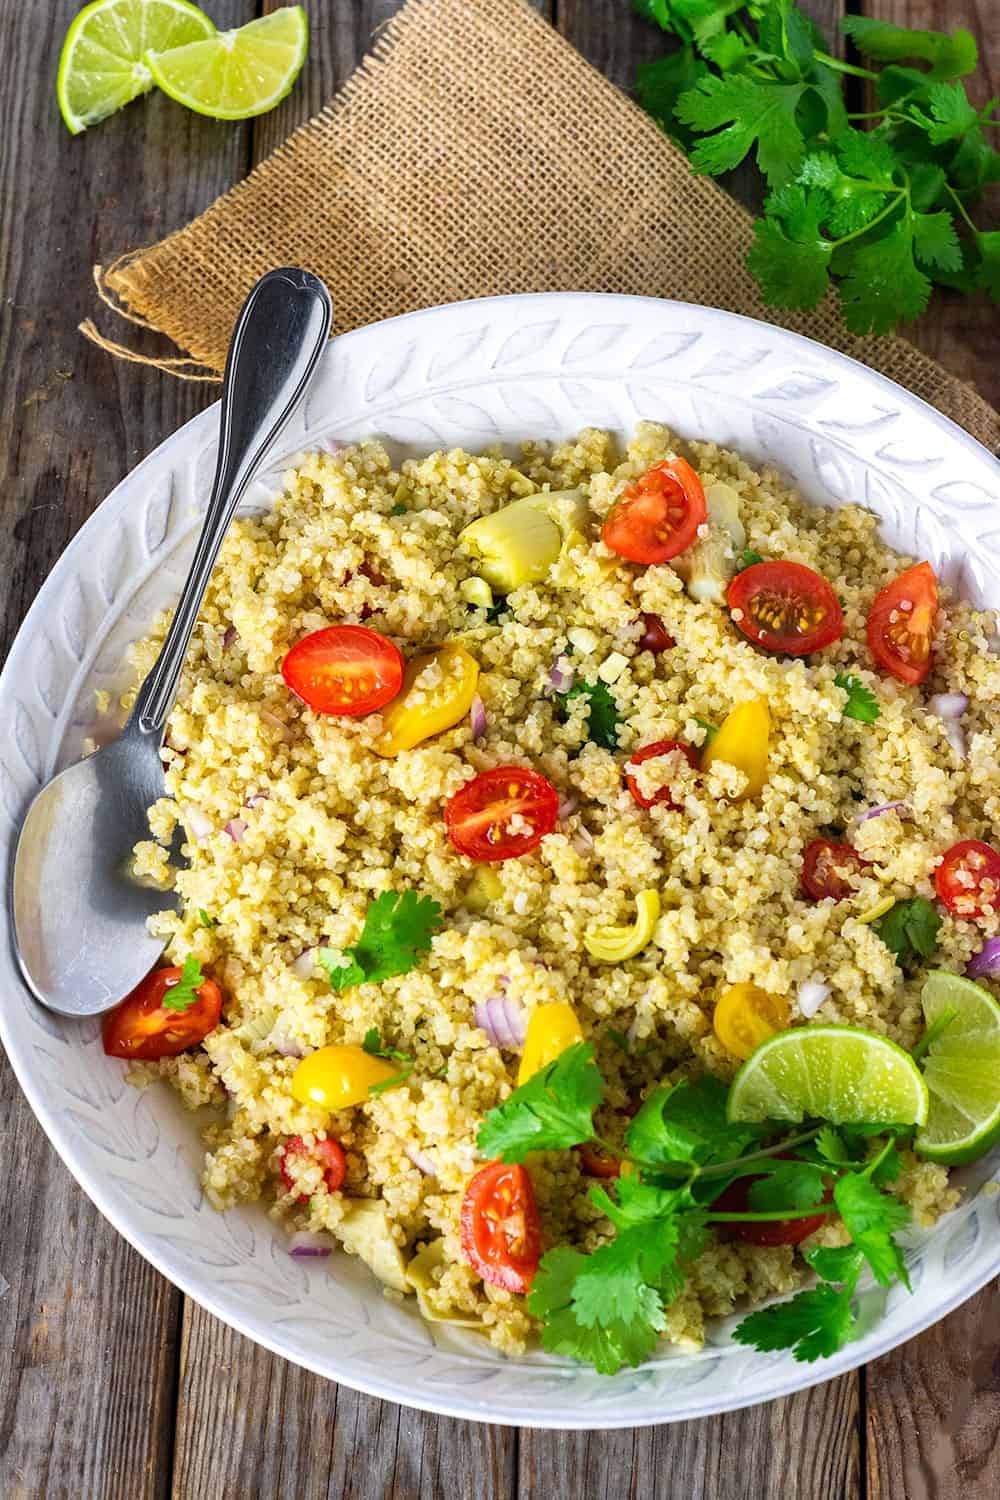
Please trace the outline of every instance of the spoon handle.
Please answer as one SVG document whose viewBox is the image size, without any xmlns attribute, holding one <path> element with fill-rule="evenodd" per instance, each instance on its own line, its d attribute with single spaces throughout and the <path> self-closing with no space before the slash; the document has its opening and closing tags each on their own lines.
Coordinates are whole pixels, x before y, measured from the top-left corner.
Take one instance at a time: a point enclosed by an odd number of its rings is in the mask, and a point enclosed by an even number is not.
<svg viewBox="0 0 1000 1500">
<path fill-rule="evenodd" d="M 266 454 L 303 396 L 330 333 L 332 303 L 324 283 L 307 271 L 287 267 L 266 273 L 251 291 L 237 321 L 227 357 L 221 402 L 219 450 L 214 482 L 196 552 L 167 636 L 154 666 L 140 688 L 125 732 L 146 736 L 161 734 L 174 701 L 185 656 L 216 558 L 239 501 Z"/>
</svg>

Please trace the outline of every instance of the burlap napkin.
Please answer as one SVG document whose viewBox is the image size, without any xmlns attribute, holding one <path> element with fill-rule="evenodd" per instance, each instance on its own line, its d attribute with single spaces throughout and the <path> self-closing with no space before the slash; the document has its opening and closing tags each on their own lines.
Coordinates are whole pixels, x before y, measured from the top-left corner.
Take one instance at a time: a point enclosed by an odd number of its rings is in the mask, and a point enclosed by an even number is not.
<svg viewBox="0 0 1000 1500">
<path fill-rule="evenodd" d="M 322 276 L 332 291 L 338 331 L 441 302 L 499 293 L 556 290 L 620 291 L 681 299 L 771 319 L 857 357 L 938 407 L 993 449 L 1000 445 L 1000 417 L 977 393 L 900 337 L 857 338 L 846 332 L 832 302 L 806 313 L 779 315 L 764 309 L 743 261 L 750 238 L 750 218 L 741 207 L 707 178 L 693 176 L 683 155 L 641 111 L 586 63 L 524 0 L 412 0 L 381 32 L 373 53 L 325 110 L 305 125 L 252 174 L 191 224 L 150 248 L 130 252 L 95 274 L 101 295 L 123 316 L 167 334 L 183 354 L 153 363 L 189 378 L 219 378 L 236 313 L 256 277 L 277 264 L 301 264 Z M 88 320 L 83 331 L 124 358 L 140 357 L 102 337 Z"/>
</svg>

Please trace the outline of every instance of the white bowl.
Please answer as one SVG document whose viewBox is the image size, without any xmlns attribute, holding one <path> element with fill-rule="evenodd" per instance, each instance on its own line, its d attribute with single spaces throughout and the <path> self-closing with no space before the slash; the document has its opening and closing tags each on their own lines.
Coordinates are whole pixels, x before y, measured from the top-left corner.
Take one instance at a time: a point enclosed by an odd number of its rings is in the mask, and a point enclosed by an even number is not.
<svg viewBox="0 0 1000 1500">
<path fill-rule="evenodd" d="M 929 406 L 857 363 L 789 332 L 719 311 L 650 299 L 586 294 L 507 297 L 442 307 L 385 322 L 336 339 L 292 431 L 282 440 L 282 459 L 314 443 L 377 434 L 410 451 L 568 437 L 587 424 L 627 432 L 642 418 L 663 421 L 685 436 L 713 439 L 755 462 L 778 464 L 812 501 L 831 506 L 852 499 L 877 511 L 890 544 L 932 561 L 941 576 L 978 604 L 1000 605 L 1000 470 L 984 448 Z M 18 977 L 8 929 L 0 947 L 0 1034 L 24 1091 L 55 1148 L 100 1210 L 154 1266 L 209 1310 L 282 1356 L 374 1395 L 453 1416 L 542 1427 L 633 1426 L 701 1416 L 785 1395 L 877 1356 L 944 1315 L 1000 1271 L 1000 1227 L 995 1186 L 976 1192 L 1000 1166 L 1000 1154 L 966 1173 L 970 1197 L 929 1235 L 914 1235 L 907 1256 L 914 1291 L 862 1293 L 863 1336 L 830 1360 L 805 1367 L 786 1354 L 761 1355 L 732 1344 L 721 1324 L 701 1352 L 668 1351 L 640 1369 L 610 1378 L 537 1352 L 518 1360 L 502 1357 L 473 1335 L 422 1324 L 413 1305 L 390 1304 L 360 1262 L 342 1255 L 316 1268 L 289 1258 L 284 1235 L 259 1207 L 217 1214 L 201 1198 L 197 1126 L 167 1087 L 135 1092 L 101 1049 L 98 1024 L 62 1021 L 33 1003 Z M 74 755 L 94 720 L 93 689 L 120 683 L 123 644 L 143 633 L 157 607 L 176 598 L 213 472 L 217 414 L 212 407 L 172 436 L 114 490 L 68 547 L 33 603 L 0 679 L 0 835 L 8 858 L 23 808 L 39 784 Z M 263 504 L 281 480 L 279 460 L 251 498 Z"/>
</svg>

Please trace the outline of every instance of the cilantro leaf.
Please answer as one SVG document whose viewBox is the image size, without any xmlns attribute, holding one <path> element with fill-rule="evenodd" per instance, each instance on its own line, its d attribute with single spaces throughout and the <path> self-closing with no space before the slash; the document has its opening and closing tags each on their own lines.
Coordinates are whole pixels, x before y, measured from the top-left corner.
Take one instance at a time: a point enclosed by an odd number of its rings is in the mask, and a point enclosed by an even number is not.
<svg viewBox="0 0 1000 1500">
<path fill-rule="evenodd" d="M 1000 302 L 1000 231 L 977 233 L 976 238 L 976 245 L 981 257 L 976 274 L 976 285 L 988 292 L 994 301 Z"/>
<path fill-rule="evenodd" d="M 717 175 L 738 166 L 756 142 L 757 165 L 773 187 L 792 179 L 805 154 L 805 140 L 795 115 L 803 94 L 804 85 L 759 81 L 741 74 L 705 77 L 678 99 L 675 112 L 681 122 L 703 132 L 715 131 L 697 143 L 690 155 L 694 171 Z"/>
<path fill-rule="evenodd" d="M 860 679 L 852 674 L 837 673 L 834 680 L 835 684 L 847 694 L 847 700 L 842 710 L 842 715 L 863 723 L 874 723 L 881 715 L 881 710 L 873 693 L 863 685 Z"/>
<path fill-rule="evenodd" d="M 864 56 L 881 61 L 893 62 L 911 59 L 928 62 L 937 77 L 951 77 L 972 73 L 977 65 L 978 51 L 975 39 L 965 28 L 959 28 L 951 35 L 935 31 L 904 28 L 885 21 L 861 16 L 848 15 L 841 20 L 841 28 L 853 41 Z"/>
<path fill-rule="evenodd" d="M 693 142 L 693 134 L 675 116 L 676 103 L 681 95 L 698 84 L 701 78 L 709 76 L 709 68 L 696 54 L 693 47 L 685 46 L 675 53 L 639 66 L 636 71 L 635 92 L 639 104 L 659 125 L 688 149 Z"/>
<path fill-rule="evenodd" d="M 198 999 L 198 988 L 206 981 L 199 963 L 193 954 L 185 959 L 179 980 L 166 990 L 161 1003 L 164 1009 L 181 1013 L 187 1011 Z"/>
<path fill-rule="evenodd" d="M 617 750 L 620 719 L 616 701 L 604 683 L 599 681 L 593 683 L 584 682 L 577 684 L 564 694 L 557 695 L 567 704 L 577 697 L 585 698 L 587 704 L 588 736 L 591 742 L 610 750 Z"/>
<path fill-rule="evenodd" d="M 390 1060 L 396 1060 L 404 1062 L 413 1062 L 412 1055 L 383 1045 L 380 1032 L 374 1027 L 367 1030 L 362 1042 L 362 1048 L 367 1054 Z"/>
<path fill-rule="evenodd" d="M 879 239 L 852 245 L 845 275 L 840 286 L 841 307 L 846 325 L 854 333 L 886 333 L 892 330 L 898 320 L 916 318 L 925 310 L 930 293 L 931 281 L 916 265 L 914 255 L 912 215 L 907 214 Z"/>
<path fill-rule="evenodd" d="M 760 285 L 762 300 L 766 305 L 805 308 L 815 307 L 822 301 L 829 289 L 830 248 L 817 240 L 809 242 L 790 239 L 780 224 L 769 219 L 758 220 L 753 223 L 754 241 L 746 257 L 747 268 Z"/>
<path fill-rule="evenodd" d="M 202 908 L 198 908 L 198 916 L 201 926 L 207 929 L 216 927 L 216 921 Z"/>
<path fill-rule="evenodd" d="M 322 946 L 316 956 L 327 973 L 331 987 L 336 993 L 363 982 L 377 983 L 411 971 L 430 948 L 433 936 L 441 927 L 441 907 L 432 899 L 409 890 L 401 892 L 385 892 L 369 904 L 360 940 L 342 953 Z"/>
<path fill-rule="evenodd" d="M 659 1088 L 646 1099 L 626 1131 L 625 1146 L 630 1155 L 652 1166 L 692 1163 L 701 1165 L 714 1160 L 729 1160 L 739 1156 L 746 1146 L 758 1138 L 759 1132 L 751 1128 L 729 1124 L 726 1115 L 727 1086 L 706 1074 L 698 1080 Z"/>
<path fill-rule="evenodd" d="M 642 1363 L 652 1352 L 666 1321 L 658 1296 L 643 1298 L 642 1316 L 633 1321 L 588 1325 L 581 1321 L 572 1301 L 574 1287 L 589 1258 L 581 1252 L 565 1247 L 558 1247 L 543 1254 L 528 1295 L 528 1312 L 542 1321 L 541 1342 L 546 1351 L 567 1355 L 593 1365 L 599 1373 L 612 1375 L 623 1365 L 635 1366 Z"/>
<path fill-rule="evenodd" d="M 819 1247 L 804 1251 L 804 1258 L 821 1279 L 853 1286 L 856 1282 L 863 1266 L 863 1254 L 855 1245 L 831 1248 Z"/>
<path fill-rule="evenodd" d="M 679 1240 L 677 1223 L 672 1217 L 665 1217 L 648 1224 L 638 1225 L 619 1233 L 613 1241 L 599 1247 L 588 1256 L 574 1283 L 572 1302 L 577 1319 L 587 1327 L 644 1321 L 658 1327 L 662 1312 L 661 1289 L 670 1301 L 683 1285 L 683 1275 L 677 1267 Z"/>
<path fill-rule="evenodd" d="M 789 1299 L 752 1313 L 742 1320 L 733 1331 L 733 1339 L 763 1351 L 791 1349 L 796 1360 L 807 1362 L 832 1355 L 851 1339 L 856 1324 L 850 1306 L 850 1294 L 846 1291 L 838 1291 L 827 1282 L 798 1294 Z"/>
<path fill-rule="evenodd" d="M 501 1104 L 486 1114 L 477 1136 L 477 1147 L 489 1158 L 501 1157 L 505 1162 L 521 1162 L 530 1151 L 564 1149 L 587 1141 L 593 1136 L 593 1113 L 603 1096 L 603 1080 L 593 1059 L 594 1045 L 588 1042 L 571 1046 L 517 1089 Z"/>
<path fill-rule="evenodd" d="M 936 947 L 938 934 L 943 919 L 930 901 L 920 896 L 898 902 L 873 924 L 873 930 L 894 954 L 900 967 L 906 967 L 919 960 L 931 957 Z"/>
<path fill-rule="evenodd" d="M 752 1183 L 749 1190 L 749 1201 L 751 1209 L 758 1212 L 775 1212 L 787 1209 L 807 1209 L 821 1204 L 826 1193 L 823 1169 L 807 1162 L 778 1160 L 768 1164 L 764 1169 L 767 1175 Z"/>
<path fill-rule="evenodd" d="M 910 1220 L 909 1208 L 898 1200 L 881 1192 L 863 1174 L 850 1174 L 838 1179 L 834 1187 L 834 1201 L 855 1245 L 863 1254 L 876 1280 L 885 1287 L 897 1278 L 910 1290 L 910 1283 L 901 1252 L 893 1237 L 893 1232 L 905 1226 Z"/>
<path fill-rule="evenodd" d="M 931 85 L 926 94 L 930 115 L 914 104 L 909 109 L 909 117 L 925 129 L 932 145 L 939 146 L 964 135 L 979 124 L 979 115 L 969 100 L 964 86 L 958 82 L 942 82 Z"/>
<path fill-rule="evenodd" d="M 711 742 L 719 732 L 719 726 L 694 714 L 694 722 L 700 726 L 705 732 L 704 746 L 710 744 Z"/>
<path fill-rule="evenodd" d="M 739 555 L 737 562 L 736 572 L 740 572 L 751 566 L 758 564 L 764 560 L 763 556 L 750 547 L 743 549 Z"/>
</svg>

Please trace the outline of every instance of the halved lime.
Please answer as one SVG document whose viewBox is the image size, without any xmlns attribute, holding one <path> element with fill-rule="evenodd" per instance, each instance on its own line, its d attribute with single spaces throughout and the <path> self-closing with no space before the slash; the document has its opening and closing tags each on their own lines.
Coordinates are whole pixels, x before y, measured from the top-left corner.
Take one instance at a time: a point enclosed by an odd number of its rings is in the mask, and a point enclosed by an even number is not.
<svg viewBox="0 0 1000 1500">
<path fill-rule="evenodd" d="M 153 86 L 152 74 L 142 58 L 149 49 L 175 48 L 213 35 L 215 28 L 210 20 L 186 0 L 96 0 L 77 14 L 66 36 L 58 68 L 57 95 L 62 118 L 73 135 L 108 116 Z"/>
<path fill-rule="evenodd" d="M 915 1137 L 915 1149 L 923 1156 L 942 1163 L 963 1163 L 983 1155 L 1000 1137 L 1000 1005 L 986 989 L 961 976 L 937 970 L 929 974 L 920 996 L 928 1028 L 953 1013 L 953 1018 L 929 1045 L 924 1064 L 924 1076 L 931 1098 L 926 1125 Z"/>
<path fill-rule="evenodd" d="M 275 107 L 289 93 L 305 59 L 308 42 L 308 23 L 303 7 L 291 5 L 233 30 L 217 32 L 212 37 L 168 50 L 150 50 L 144 58 L 157 85 L 172 98 L 195 111 L 221 120 L 243 119 L 259 115 Z"/>
<path fill-rule="evenodd" d="M 907 1052 L 883 1036 L 845 1025 L 800 1026 L 779 1033 L 762 1043 L 745 1062 L 733 1081 L 728 1100 L 728 1118 L 737 1122 L 825 1120 L 835 1124 L 857 1123 L 922 1125 L 928 1116 L 928 1091 L 917 1065 Z"/>
</svg>

